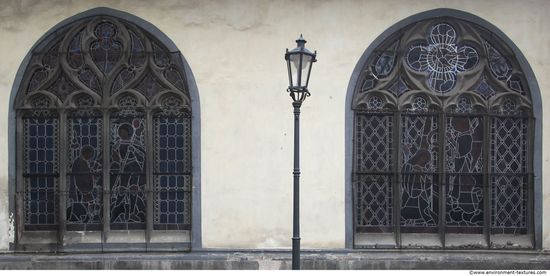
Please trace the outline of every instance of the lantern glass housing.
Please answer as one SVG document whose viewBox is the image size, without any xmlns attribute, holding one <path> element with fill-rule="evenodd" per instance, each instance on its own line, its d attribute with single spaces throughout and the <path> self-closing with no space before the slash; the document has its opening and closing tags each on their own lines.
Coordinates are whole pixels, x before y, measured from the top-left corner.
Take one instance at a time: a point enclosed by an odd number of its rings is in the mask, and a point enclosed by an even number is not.
<svg viewBox="0 0 550 276">
<path fill-rule="evenodd" d="M 313 62 L 315 62 L 316 52 L 313 53 L 305 47 L 306 39 L 305 41 L 301 35 L 297 41 L 297 47 L 289 51 L 287 50 L 285 56 L 287 63 L 289 78 L 289 92 L 294 93 L 301 93 L 308 92 L 307 88 Z"/>
</svg>

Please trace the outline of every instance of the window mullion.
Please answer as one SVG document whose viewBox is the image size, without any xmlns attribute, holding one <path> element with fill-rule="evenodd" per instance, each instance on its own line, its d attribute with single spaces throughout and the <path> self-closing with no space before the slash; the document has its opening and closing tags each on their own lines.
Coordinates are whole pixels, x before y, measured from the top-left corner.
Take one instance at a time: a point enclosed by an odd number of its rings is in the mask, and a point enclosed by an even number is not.
<svg viewBox="0 0 550 276">
<path fill-rule="evenodd" d="M 446 138 L 445 140 L 447 118 L 446 113 L 442 111 L 439 117 L 439 137 L 438 141 L 439 145 L 438 150 L 439 157 L 438 164 L 438 181 L 440 186 L 439 193 L 439 232 L 441 244 L 445 249 L 446 217 L 446 193 L 447 189 L 445 164 L 446 160 L 445 148 L 446 146 Z"/>
<path fill-rule="evenodd" d="M 57 200 L 59 200 L 58 207 L 59 205 L 58 214 L 59 215 L 58 222 L 59 226 L 58 237 L 58 247 L 62 246 L 65 235 L 66 229 L 66 214 L 67 190 L 68 192 L 67 185 L 66 177 L 67 171 L 67 139 L 68 135 L 67 134 L 67 114 L 64 109 L 59 111 L 59 115 L 60 121 L 57 136 L 58 134 L 58 148 L 58 160 L 59 180 L 58 195 Z"/>
<path fill-rule="evenodd" d="M 103 146 L 103 163 L 102 167 L 103 177 L 103 221 L 102 242 L 105 243 L 109 233 L 110 229 L 110 197 L 111 191 L 110 174 L 110 139 L 109 135 L 111 127 L 110 126 L 110 112 L 107 110 L 103 110 L 103 126 L 102 130 L 103 140 L 102 138 Z"/>
<path fill-rule="evenodd" d="M 145 233 L 147 248 L 150 242 L 153 229 L 154 214 L 153 213 L 154 196 L 153 177 L 154 156 L 153 125 L 153 119 L 151 110 L 146 110 L 146 144 L 147 148 L 146 157 L 146 190 L 146 233 Z"/>
<path fill-rule="evenodd" d="M 483 118 L 484 125 L 483 154 L 483 158 L 485 162 L 483 172 L 484 172 L 483 185 L 484 213 L 484 233 L 487 245 L 490 247 L 490 234 L 491 212 L 491 180 L 490 182 L 491 174 L 491 168 L 490 151 L 492 135 L 491 130 L 491 118 L 489 115 L 485 114 Z"/>
<path fill-rule="evenodd" d="M 393 198 L 393 210 L 394 208 L 393 216 L 394 230 L 398 248 L 401 248 L 401 231 L 400 227 L 401 215 L 401 178 L 402 180 L 401 171 L 402 158 L 401 149 L 402 130 L 401 127 L 402 126 L 401 111 L 396 111 L 394 118 L 394 127 L 393 152 L 393 164 L 395 175 L 394 173 L 393 190 L 394 191 Z"/>
</svg>

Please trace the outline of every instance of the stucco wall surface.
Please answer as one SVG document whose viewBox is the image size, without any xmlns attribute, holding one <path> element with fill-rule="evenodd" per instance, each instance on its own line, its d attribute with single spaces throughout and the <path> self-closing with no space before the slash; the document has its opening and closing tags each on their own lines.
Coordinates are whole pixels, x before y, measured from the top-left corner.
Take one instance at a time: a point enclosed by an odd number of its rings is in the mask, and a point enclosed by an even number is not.
<svg viewBox="0 0 550 276">
<path fill-rule="evenodd" d="M 495 25 L 513 41 L 527 58 L 537 78 L 543 101 L 543 114 L 550 114 L 547 94 L 550 87 L 550 47 L 550 18 L 546 15 L 550 7 L 550 1 L 538 0 L 510 1 L 496 0 L 446 0 L 418 1 L 402 0 L 356 1 L 319 0 L 299 1 L 282 0 L 278 1 L 256 0 L 227 1 L 171 0 L 153 1 L 143 0 L 87 1 L 67 0 L 0 0 L 0 123 L 0 191 L 0 251 L 5 251 L 13 237 L 9 232 L 8 189 L 8 125 L 9 95 L 20 63 L 34 43 L 55 24 L 82 11 L 101 6 L 128 12 L 150 22 L 171 38 L 186 58 L 196 79 L 201 104 L 202 230 L 203 248 L 281 248 L 290 246 L 292 229 L 292 149 L 293 122 L 291 100 L 286 94 L 287 72 L 283 57 L 285 48 L 293 48 L 297 37 L 302 33 L 308 42 L 307 46 L 318 51 L 318 62 L 314 65 L 310 87 L 313 95 L 303 104 L 301 121 L 302 211 L 301 235 L 303 248 L 343 248 L 345 234 L 344 215 L 344 124 L 346 91 L 351 74 L 362 53 L 377 36 L 397 22 L 416 13 L 437 8 L 452 8 L 472 13 Z M 550 176 L 550 145 L 543 144 L 543 171 L 544 210 L 550 209 L 550 185 L 544 183 Z M 550 212 L 543 212 L 543 246 L 550 250 Z M 543 137 L 548 137 L 550 127 L 544 127 Z"/>
</svg>

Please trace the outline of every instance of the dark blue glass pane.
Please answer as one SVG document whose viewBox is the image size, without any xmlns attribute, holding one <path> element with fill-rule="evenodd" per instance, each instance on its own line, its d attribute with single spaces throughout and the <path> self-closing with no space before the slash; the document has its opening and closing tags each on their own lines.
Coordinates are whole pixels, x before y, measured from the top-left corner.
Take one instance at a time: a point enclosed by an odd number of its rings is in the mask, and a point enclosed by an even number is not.
<svg viewBox="0 0 550 276">
<path fill-rule="evenodd" d="M 46 151 L 46 160 L 49 161 L 53 161 L 54 159 L 54 153 L 52 151 L 48 151 L 47 153 Z"/>
<path fill-rule="evenodd" d="M 33 137 L 29 137 L 29 148 L 33 149 L 36 148 L 37 148 L 37 137 L 36 139 L 33 135 Z"/>
<path fill-rule="evenodd" d="M 45 138 L 41 137 L 37 139 L 37 147 L 40 148 L 45 148 Z"/>
<path fill-rule="evenodd" d="M 168 151 L 168 158 L 166 159 L 171 160 L 175 160 L 175 150 L 171 149 L 169 150 Z M 172 161 L 171 164 L 173 164 Z"/>
<path fill-rule="evenodd" d="M 29 131 L 28 135 L 31 137 L 37 136 L 37 126 L 35 125 L 33 125 L 29 127 Z"/>
<path fill-rule="evenodd" d="M 54 139 L 50 137 L 46 138 L 46 147 L 49 148 L 53 148 L 54 146 Z"/>
</svg>

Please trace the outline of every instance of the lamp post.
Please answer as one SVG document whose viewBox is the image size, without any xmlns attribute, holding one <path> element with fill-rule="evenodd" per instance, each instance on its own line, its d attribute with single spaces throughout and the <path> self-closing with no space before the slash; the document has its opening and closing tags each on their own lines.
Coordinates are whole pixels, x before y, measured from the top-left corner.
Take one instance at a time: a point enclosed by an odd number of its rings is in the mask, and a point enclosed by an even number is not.
<svg viewBox="0 0 550 276">
<path fill-rule="evenodd" d="M 297 47 L 290 51 L 286 48 L 285 59 L 287 62 L 289 81 L 289 86 L 287 90 L 293 100 L 292 105 L 294 108 L 294 146 L 293 193 L 293 226 L 292 249 L 292 270 L 300 270 L 300 231 L 299 208 L 299 179 L 300 175 L 299 156 L 299 122 L 300 108 L 306 97 L 311 96 L 307 88 L 313 62 L 316 62 L 316 51 L 313 53 L 305 47 L 306 40 L 301 36 L 296 41 Z"/>
</svg>

